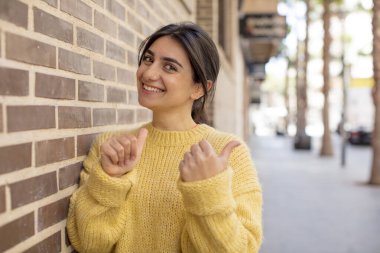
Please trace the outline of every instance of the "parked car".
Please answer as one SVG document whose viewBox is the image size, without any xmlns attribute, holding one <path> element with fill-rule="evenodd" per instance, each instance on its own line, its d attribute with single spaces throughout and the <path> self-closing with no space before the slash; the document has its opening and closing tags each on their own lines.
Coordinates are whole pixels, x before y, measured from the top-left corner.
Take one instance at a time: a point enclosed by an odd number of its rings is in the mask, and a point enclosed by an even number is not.
<svg viewBox="0 0 380 253">
<path fill-rule="evenodd" d="M 372 132 L 363 128 L 359 128 L 357 129 L 348 131 L 348 142 L 354 145 L 371 145 Z"/>
</svg>

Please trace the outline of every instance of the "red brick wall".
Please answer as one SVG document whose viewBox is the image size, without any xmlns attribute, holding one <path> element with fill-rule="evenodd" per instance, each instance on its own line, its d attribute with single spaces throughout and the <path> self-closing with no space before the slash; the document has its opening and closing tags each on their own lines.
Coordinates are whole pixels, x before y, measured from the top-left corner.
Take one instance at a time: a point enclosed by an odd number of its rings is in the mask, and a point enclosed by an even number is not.
<svg viewBox="0 0 380 253">
<path fill-rule="evenodd" d="M 150 0 L 0 0 L 0 252 L 72 252 L 65 233 L 65 222 L 70 196 L 77 187 L 82 162 L 93 140 L 97 134 L 105 131 L 123 129 L 136 126 L 150 119 L 150 112 L 138 106 L 134 75 L 137 65 L 137 46 L 143 39 L 160 25 L 181 20 L 194 20 L 194 0 L 170 0 L 154 1 Z"/>
</svg>

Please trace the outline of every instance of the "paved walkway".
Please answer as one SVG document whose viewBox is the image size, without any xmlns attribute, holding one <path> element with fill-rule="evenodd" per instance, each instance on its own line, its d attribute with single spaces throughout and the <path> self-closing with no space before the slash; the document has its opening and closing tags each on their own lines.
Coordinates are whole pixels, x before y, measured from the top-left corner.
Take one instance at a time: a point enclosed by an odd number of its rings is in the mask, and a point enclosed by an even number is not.
<svg viewBox="0 0 380 253">
<path fill-rule="evenodd" d="M 347 165 L 344 169 L 340 167 L 339 140 L 335 138 L 336 150 L 335 158 L 321 158 L 318 154 L 320 144 L 313 142 L 313 151 L 293 151 L 292 146 L 292 139 L 285 137 L 261 137 L 253 136 L 250 144 L 263 188 L 264 200 L 264 242 L 260 253 L 380 253 L 380 187 L 366 185 L 370 171 L 371 151 L 369 147 L 358 147 L 348 146 L 347 155 Z"/>
</svg>

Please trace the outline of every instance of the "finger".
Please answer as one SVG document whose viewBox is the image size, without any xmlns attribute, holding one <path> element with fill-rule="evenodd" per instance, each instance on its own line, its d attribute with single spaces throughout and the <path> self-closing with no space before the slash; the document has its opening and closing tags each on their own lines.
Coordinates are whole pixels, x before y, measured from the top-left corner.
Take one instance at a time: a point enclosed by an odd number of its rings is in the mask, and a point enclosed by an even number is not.
<svg viewBox="0 0 380 253">
<path fill-rule="evenodd" d="M 233 149 L 240 145 L 240 142 L 233 140 L 235 141 L 231 141 L 227 144 L 226 145 L 223 149 L 220 155 L 220 157 L 222 157 L 226 159 L 227 161 Z"/>
<path fill-rule="evenodd" d="M 189 172 L 185 161 L 183 160 L 182 160 L 179 165 L 179 169 L 180 175 L 181 180 L 185 182 L 189 176 Z"/>
<path fill-rule="evenodd" d="M 141 128 L 138 134 L 137 139 L 137 156 L 140 156 L 146 139 L 148 134 L 148 130 L 145 128 Z"/>
<path fill-rule="evenodd" d="M 192 161 L 193 159 L 193 158 L 190 152 L 186 152 L 184 156 L 184 162 L 189 165 Z"/>
<path fill-rule="evenodd" d="M 180 174 L 185 167 L 185 163 L 183 159 L 179 164 L 179 168 L 180 172 Z"/>
<path fill-rule="evenodd" d="M 113 164 L 117 164 L 118 162 L 118 156 L 116 150 L 115 150 L 111 147 L 110 143 L 104 143 L 103 146 L 103 150 L 102 154 L 105 156 L 106 156 L 111 160 Z"/>
<path fill-rule="evenodd" d="M 116 139 L 113 139 L 110 143 L 111 148 L 116 152 L 117 156 L 117 162 L 114 164 L 118 164 L 121 165 L 120 162 L 121 164 L 124 160 L 125 155 L 124 154 L 124 150 L 123 145 L 119 143 Z"/>
<path fill-rule="evenodd" d="M 215 152 L 213 148 L 210 143 L 206 140 L 201 140 L 203 141 L 200 141 L 199 145 L 201 149 L 204 153 L 208 155 L 213 153 L 214 152 Z"/>
<path fill-rule="evenodd" d="M 123 161 L 123 165 L 125 165 L 126 164 L 129 159 L 130 161 L 130 153 L 131 145 L 130 140 L 127 136 L 123 136 L 119 141 L 120 141 L 124 149 L 124 159 L 121 161 Z"/>
<path fill-rule="evenodd" d="M 192 145 L 190 150 L 192 155 L 194 156 L 199 155 L 203 152 L 202 151 L 199 145 L 197 144 L 193 144 L 195 145 Z"/>
<path fill-rule="evenodd" d="M 130 144 L 131 142 L 130 148 L 131 146 L 130 153 L 130 158 L 131 160 L 135 160 L 137 156 L 137 138 L 133 136 L 130 139 Z"/>
</svg>

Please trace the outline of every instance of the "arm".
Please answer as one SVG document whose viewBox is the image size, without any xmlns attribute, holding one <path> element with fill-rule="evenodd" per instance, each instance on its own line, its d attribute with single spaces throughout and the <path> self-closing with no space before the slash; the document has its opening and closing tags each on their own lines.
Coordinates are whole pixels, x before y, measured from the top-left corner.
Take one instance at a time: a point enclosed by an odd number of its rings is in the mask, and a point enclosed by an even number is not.
<svg viewBox="0 0 380 253">
<path fill-rule="evenodd" d="M 104 172 L 101 166 L 100 159 L 100 146 L 104 141 L 110 137 L 109 132 L 98 137 L 92 146 L 88 155 L 84 162 L 84 169 L 81 173 L 81 186 L 74 194 L 71 199 L 67 223 L 68 234 L 73 247 L 80 252 L 111 252 L 115 244 L 121 236 L 126 218 L 123 208 L 128 193 L 133 181 L 133 171 L 119 178 L 115 177 L 111 177 Z"/>
<path fill-rule="evenodd" d="M 262 226 L 261 222 L 262 210 L 262 197 L 261 190 L 253 164 L 249 154 L 249 150 L 244 144 L 235 149 L 230 158 L 229 169 L 223 171 L 215 176 L 201 181 L 186 182 L 178 181 L 178 187 L 182 194 L 186 213 L 186 221 L 181 240 L 182 249 L 184 253 L 191 252 L 223 252 L 254 253 L 258 252 L 262 238 Z"/>
</svg>

